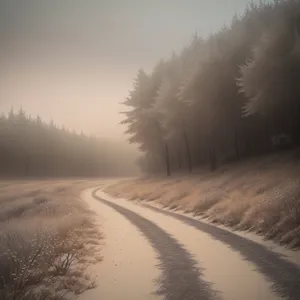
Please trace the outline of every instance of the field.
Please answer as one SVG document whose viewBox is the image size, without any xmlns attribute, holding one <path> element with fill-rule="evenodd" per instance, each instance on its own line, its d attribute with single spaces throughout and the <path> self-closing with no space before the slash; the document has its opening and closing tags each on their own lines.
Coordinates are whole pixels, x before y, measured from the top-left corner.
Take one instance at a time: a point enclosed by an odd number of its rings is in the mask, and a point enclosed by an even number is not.
<svg viewBox="0 0 300 300">
<path fill-rule="evenodd" d="M 88 265 L 100 260 L 99 245 L 102 236 L 95 224 L 92 213 L 79 198 L 80 192 L 86 188 L 97 185 L 97 181 L 75 180 L 64 180 L 60 181 L 48 180 L 0 180 L 0 300 L 34 300 L 67 299 L 95 286 L 94 279 L 84 272 Z"/>
<path fill-rule="evenodd" d="M 154 201 L 170 209 L 179 210 L 199 216 L 214 223 L 224 225 L 236 230 L 243 230 L 252 231 L 276 242 L 294 248 L 300 248 L 300 158 L 299 149 L 297 150 L 270 155 L 220 167 L 216 172 L 202 171 L 195 171 L 190 175 L 175 175 L 169 178 L 163 177 L 147 177 L 125 181 L 109 186 L 105 191 L 112 195 L 133 200 Z"/>
</svg>

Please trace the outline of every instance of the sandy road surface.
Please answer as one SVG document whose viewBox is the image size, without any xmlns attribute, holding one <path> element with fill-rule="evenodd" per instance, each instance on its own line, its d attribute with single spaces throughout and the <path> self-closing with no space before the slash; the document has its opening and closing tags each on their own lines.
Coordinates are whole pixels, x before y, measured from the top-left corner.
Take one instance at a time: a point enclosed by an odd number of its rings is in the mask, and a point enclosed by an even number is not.
<svg viewBox="0 0 300 300">
<path fill-rule="evenodd" d="M 81 194 L 83 198 L 99 217 L 99 221 L 106 236 L 102 250 L 103 260 L 100 264 L 93 267 L 91 271 L 97 278 L 97 288 L 87 292 L 80 297 L 81 300 L 119 300 L 123 299 L 140 300 L 144 299 L 189 300 L 199 299 L 254 300 L 300 299 L 300 267 L 288 260 L 260 244 L 214 226 L 171 212 L 130 202 L 123 199 L 115 199 L 107 195 L 100 190 L 90 189 Z"/>
</svg>

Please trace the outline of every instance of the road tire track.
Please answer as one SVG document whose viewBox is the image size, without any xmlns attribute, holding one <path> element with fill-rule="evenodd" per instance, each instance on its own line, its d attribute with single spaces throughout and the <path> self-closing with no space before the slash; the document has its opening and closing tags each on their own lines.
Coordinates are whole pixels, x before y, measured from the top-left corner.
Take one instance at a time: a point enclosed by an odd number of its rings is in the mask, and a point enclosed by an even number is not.
<svg viewBox="0 0 300 300">
<path fill-rule="evenodd" d="M 275 292 L 282 297 L 289 300 L 300 300 L 300 267 L 284 259 L 283 256 L 268 249 L 262 245 L 223 229 L 174 212 L 161 209 L 145 203 L 140 204 L 151 210 L 164 215 L 172 217 L 181 221 L 184 223 L 210 235 L 215 239 L 229 246 L 234 250 L 238 252 L 247 260 L 256 265 L 258 270 L 272 283 L 272 287 Z"/>
<path fill-rule="evenodd" d="M 152 222 L 134 212 L 119 205 L 101 198 L 97 194 L 99 188 L 93 191 L 92 196 L 97 200 L 109 206 L 125 217 L 143 233 L 152 246 L 158 253 L 159 267 L 162 271 L 162 275 L 158 282 L 159 286 L 157 293 L 164 296 L 166 300 L 214 300 L 219 299 L 219 294 L 211 288 L 211 284 L 201 279 L 202 275 L 201 270 L 197 267 L 197 263 L 185 249 L 180 245 L 178 241 L 173 238 L 162 229 Z M 147 270 L 143 270 L 141 265 L 141 271 L 147 272 Z"/>
</svg>

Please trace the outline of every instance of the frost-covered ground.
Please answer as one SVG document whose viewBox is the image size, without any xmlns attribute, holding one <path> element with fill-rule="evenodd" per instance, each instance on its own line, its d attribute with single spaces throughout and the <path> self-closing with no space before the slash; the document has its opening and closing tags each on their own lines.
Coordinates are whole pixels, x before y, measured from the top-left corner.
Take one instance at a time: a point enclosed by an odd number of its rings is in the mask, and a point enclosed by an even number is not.
<svg viewBox="0 0 300 300">
<path fill-rule="evenodd" d="M 87 265 L 93 263 L 101 258 L 95 255 L 95 251 L 98 246 L 101 235 L 98 227 L 94 225 L 93 215 L 79 197 L 81 191 L 86 188 L 97 185 L 99 181 L 83 180 L 1 180 L 0 185 L 0 300 L 37 299 L 64 299 L 68 296 L 80 293 L 87 289 L 94 287 L 94 281 L 85 271 Z"/>
</svg>

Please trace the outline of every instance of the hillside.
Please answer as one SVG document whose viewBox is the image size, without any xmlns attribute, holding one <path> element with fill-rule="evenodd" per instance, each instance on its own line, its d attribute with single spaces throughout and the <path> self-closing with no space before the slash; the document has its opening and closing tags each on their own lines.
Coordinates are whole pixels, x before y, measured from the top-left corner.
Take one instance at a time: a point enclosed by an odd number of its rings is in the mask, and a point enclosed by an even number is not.
<svg viewBox="0 0 300 300">
<path fill-rule="evenodd" d="M 211 222 L 224 225 L 236 230 L 249 230 L 280 243 L 296 248 L 300 246 L 300 167 L 299 161 L 300 155 L 299 149 L 270 155 L 235 164 L 225 165 L 216 172 L 203 171 L 195 172 L 190 175 L 183 175 L 177 174 L 170 178 L 162 177 L 148 177 L 132 180 L 123 181 L 107 188 L 106 192 L 119 197 L 149 202 L 153 201 L 171 209 L 184 211 L 206 219 Z"/>
</svg>

